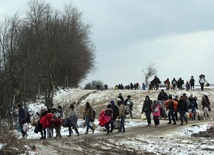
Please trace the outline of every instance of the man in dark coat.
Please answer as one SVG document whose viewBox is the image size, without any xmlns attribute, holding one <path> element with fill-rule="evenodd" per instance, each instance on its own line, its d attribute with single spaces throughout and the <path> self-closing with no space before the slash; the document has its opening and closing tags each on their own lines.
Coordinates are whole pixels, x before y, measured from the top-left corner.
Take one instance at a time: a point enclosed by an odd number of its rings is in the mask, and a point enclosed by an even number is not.
<svg viewBox="0 0 214 155">
<path fill-rule="evenodd" d="M 110 104 L 111 102 L 111 108 L 113 111 L 113 117 L 111 119 L 111 123 L 110 121 L 111 125 L 111 129 L 110 132 L 114 132 L 113 131 L 115 127 L 115 121 L 116 119 L 119 115 L 119 111 L 117 105 L 115 105 L 114 100 L 111 100 Z"/>
<path fill-rule="evenodd" d="M 23 126 L 25 122 L 26 124 L 26 120 L 25 115 L 26 113 L 24 109 L 21 104 L 18 104 L 17 106 L 18 110 L 18 114 L 20 127 L 21 129 L 22 136 L 24 139 L 27 135 L 26 131 L 23 130 Z"/>
</svg>

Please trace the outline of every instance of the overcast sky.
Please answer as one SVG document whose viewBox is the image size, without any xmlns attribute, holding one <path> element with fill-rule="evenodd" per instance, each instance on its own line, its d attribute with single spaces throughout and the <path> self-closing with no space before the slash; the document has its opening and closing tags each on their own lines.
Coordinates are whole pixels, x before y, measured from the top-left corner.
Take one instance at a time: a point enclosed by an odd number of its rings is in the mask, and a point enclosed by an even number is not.
<svg viewBox="0 0 214 155">
<path fill-rule="evenodd" d="M 162 82 L 168 77 L 171 81 L 174 76 L 177 79 L 181 77 L 186 81 L 193 75 L 198 84 L 199 74 L 204 73 L 209 83 L 214 83 L 214 72 L 212 69 L 214 65 L 214 0 L 72 0 L 73 4 L 79 11 L 83 13 L 82 18 L 84 23 L 92 25 L 91 32 L 92 32 L 91 39 L 96 47 L 96 63 L 97 71 L 89 75 L 83 83 L 84 84 L 93 80 L 100 80 L 112 87 L 120 83 L 126 85 L 131 82 L 135 83 L 139 81 L 140 85 L 144 80 L 144 75 L 142 71 L 146 69 L 150 64 L 154 64 L 154 68 L 158 69 L 157 75 Z M 0 0 L 0 18 L 14 14 L 17 10 L 20 14 L 24 14 L 28 0 Z M 44 1 L 50 3 L 52 7 L 61 10 L 65 4 L 69 4 L 71 0 L 46 0 Z"/>
</svg>

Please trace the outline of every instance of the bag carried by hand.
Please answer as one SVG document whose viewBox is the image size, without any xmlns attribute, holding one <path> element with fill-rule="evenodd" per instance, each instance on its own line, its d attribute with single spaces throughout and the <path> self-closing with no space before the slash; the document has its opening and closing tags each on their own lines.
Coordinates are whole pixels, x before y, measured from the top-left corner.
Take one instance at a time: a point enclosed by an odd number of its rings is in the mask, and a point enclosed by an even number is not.
<svg viewBox="0 0 214 155">
<path fill-rule="evenodd" d="M 24 123 L 23 126 L 23 131 L 28 131 L 29 130 L 29 126 L 28 123 Z"/>
<path fill-rule="evenodd" d="M 63 127 L 69 127 L 70 125 L 70 118 L 69 117 L 65 119 L 63 123 Z"/>
<path fill-rule="evenodd" d="M 146 116 L 145 113 L 142 113 L 141 118 L 142 122 L 144 120 L 146 120 Z"/>
</svg>

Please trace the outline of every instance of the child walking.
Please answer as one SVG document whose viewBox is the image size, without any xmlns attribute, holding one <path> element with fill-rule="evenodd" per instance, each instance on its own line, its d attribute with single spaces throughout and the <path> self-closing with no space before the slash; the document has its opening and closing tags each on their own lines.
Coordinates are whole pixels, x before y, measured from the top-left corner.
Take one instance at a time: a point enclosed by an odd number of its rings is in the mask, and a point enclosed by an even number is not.
<svg viewBox="0 0 214 155">
<path fill-rule="evenodd" d="M 152 106 L 152 110 L 153 118 L 155 126 L 159 126 L 160 122 L 159 117 L 160 117 L 160 113 L 161 105 L 157 102 L 159 101 L 154 101 L 154 104 Z"/>
</svg>

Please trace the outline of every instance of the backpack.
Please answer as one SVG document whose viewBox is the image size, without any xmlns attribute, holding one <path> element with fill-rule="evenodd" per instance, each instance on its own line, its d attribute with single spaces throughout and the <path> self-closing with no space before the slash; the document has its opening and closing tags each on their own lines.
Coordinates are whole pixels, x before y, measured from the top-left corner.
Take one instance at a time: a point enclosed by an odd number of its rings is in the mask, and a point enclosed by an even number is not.
<svg viewBox="0 0 214 155">
<path fill-rule="evenodd" d="M 90 121 L 93 122 L 94 122 L 96 114 L 95 110 L 93 109 L 92 108 L 93 114 L 93 116 Z"/>
<path fill-rule="evenodd" d="M 125 108 L 125 113 L 127 116 L 130 112 L 130 105 L 126 105 Z"/>
</svg>

